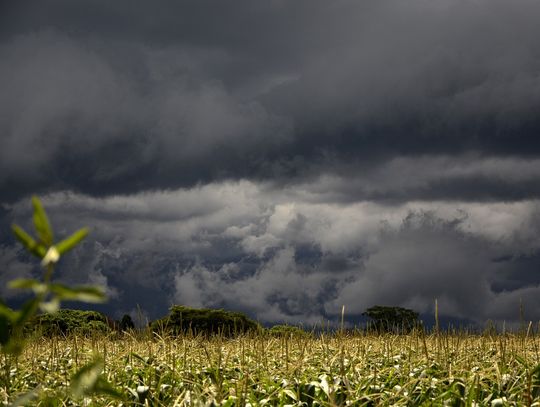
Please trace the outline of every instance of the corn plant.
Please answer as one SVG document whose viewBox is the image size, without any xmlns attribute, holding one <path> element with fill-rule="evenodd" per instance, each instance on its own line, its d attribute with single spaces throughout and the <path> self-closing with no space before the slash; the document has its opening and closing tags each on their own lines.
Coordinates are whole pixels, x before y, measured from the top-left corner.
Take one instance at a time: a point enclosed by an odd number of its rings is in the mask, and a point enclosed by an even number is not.
<svg viewBox="0 0 540 407">
<path fill-rule="evenodd" d="M 52 281 L 55 266 L 62 256 L 82 241 L 88 234 L 88 228 L 82 228 L 63 240 L 55 242 L 53 230 L 46 213 L 38 197 L 32 197 L 33 221 L 36 237 L 32 236 L 16 224 L 12 225 L 12 230 L 15 236 L 28 252 L 40 259 L 44 271 L 41 279 L 15 279 L 8 283 L 10 288 L 30 291 L 34 295 L 18 310 L 13 310 L 0 300 L 0 350 L 4 354 L 6 371 L 4 380 L 6 387 L 10 387 L 10 376 L 9 371 L 11 363 L 24 349 L 25 344 L 24 337 L 25 326 L 38 312 L 53 313 L 59 309 L 62 301 L 80 301 L 94 303 L 102 302 L 106 299 L 102 288 L 91 286 L 78 286 L 72 287 Z M 103 361 L 99 358 L 94 358 L 91 362 L 75 372 L 71 379 L 70 394 L 77 398 L 97 393 L 106 394 L 115 397 L 122 397 L 105 379 L 101 373 L 103 366 Z M 25 404 L 29 398 L 39 397 L 39 391 L 35 391 L 20 398 L 15 404 Z"/>
</svg>

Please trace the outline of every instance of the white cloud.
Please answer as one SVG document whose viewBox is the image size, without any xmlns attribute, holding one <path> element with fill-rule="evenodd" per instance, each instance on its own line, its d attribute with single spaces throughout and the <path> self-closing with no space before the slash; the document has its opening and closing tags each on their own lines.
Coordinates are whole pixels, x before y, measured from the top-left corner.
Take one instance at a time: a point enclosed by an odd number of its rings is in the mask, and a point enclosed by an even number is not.
<svg viewBox="0 0 540 407">
<path fill-rule="evenodd" d="M 196 306 L 232 307 L 250 313 L 263 321 L 318 322 L 324 316 L 335 317 L 344 305 L 350 314 L 358 314 L 371 305 L 383 303 L 413 307 L 422 312 L 429 312 L 436 297 L 443 315 L 476 320 L 505 316 L 502 305 L 516 300 L 519 290 L 535 290 L 540 281 L 529 274 L 518 275 L 515 259 L 538 254 L 539 206 L 537 201 L 481 203 L 436 201 L 413 201 L 396 205 L 383 205 L 372 202 L 328 203 L 306 199 L 291 189 L 272 189 L 271 185 L 242 181 L 211 184 L 196 188 L 93 199 L 73 193 L 44 196 L 43 200 L 54 224 L 60 224 L 59 237 L 85 224 L 92 226 L 91 242 L 65 260 L 61 277 L 70 281 L 91 281 L 108 285 L 112 298 L 122 302 L 144 296 L 145 290 L 163 290 L 159 303 L 163 309 L 175 302 Z M 27 205 L 20 203 L 11 207 L 16 218 L 28 216 Z M 492 287 L 503 286 L 508 279 L 512 279 L 512 288 L 507 294 Z M 531 302 L 531 313 L 536 312 L 536 302 Z"/>
</svg>

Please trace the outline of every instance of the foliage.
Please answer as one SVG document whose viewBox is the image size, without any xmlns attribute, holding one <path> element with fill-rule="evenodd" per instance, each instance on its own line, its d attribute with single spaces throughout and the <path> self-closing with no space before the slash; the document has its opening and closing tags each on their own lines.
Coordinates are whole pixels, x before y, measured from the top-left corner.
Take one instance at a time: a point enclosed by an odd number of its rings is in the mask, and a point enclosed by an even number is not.
<svg viewBox="0 0 540 407">
<path fill-rule="evenodd" d="M 225 336 L 233 336 L 251 331 L 257 332 L 262 329 L 258 323 L 250 319 L 245 314 L 219 309 L 200 309 L 177 305 L 170 307 L 170 314 L 164 318 L 153 322 L 151 325 L 152 330 L 159 333 L 164 332 L 170 334 L 177 335 L 181 333 L 187 333 L 207 335 L 219 334 Z"/>
<path fill-rule="evenodd" d="M 202 337 L 185 335 L 178 338 L 123 336 L 121 340 L 106 335 L 92 338 L 37 338 L 29 343 L 21 355 L 18 366 L 12 368 L 13 393 L 26 393 L 40 382 L 44 396 L 53 406 L 76 405 L 106 406 L 121 405 L 109 397 L 110 387 L 102 380 L 93 381 L 95 377 L 106 378 L 113 388 L 124 389 L 124 407 L 145 405 L 158 407 L 191 406 L 332 406 L 532 406 L 540 404 L 540 370 L 538 366 L 538 334 L 532 330 L 529 334 L 499 334 L 495 336 L 477 335 L 464 332 L 438 332 L 427 334 L 419 330 L 404 335 L 386 334 L 373 335 L 358 331 L 354 334 L 325 334 L 315 337 L 274 337 L 265 334 L 240 336 L 228 339 L 217 336 Z M 68 394 L 61 391 L 72 372 L 81 370 L 80 365 L 86 366 L 71 384 L 87 390 L 75 404 Z M 101 355 L 101 362 L 88 363 L 96 350 Z M 0 400 L 5 397 L 6 388 L 0 387 Z"/>
<path fill-rule="evenodd" d="M 277 337 L 310 337 L 311 333 L 308 332 L 297 326 L 289 325 L 275 325 L 266 331 L 272 336 Z"/>
<path fill-rule="evenodd" d="M 386 332 L 405 333 L 409 332 L 414 328 L 418 326 L 419 322 L 418 318 L 419 314 L 415 311 L 400 307 L 378 306 L 374 306 L 367 309 L 362 315 L 369 317 L 371 320 L 370 328 L 378 332 Z"/>
<path fill-rule="evenodd" d="M 109 326 L 107 316 L 96 311 L 89 311 L 66 309 L 62 309 L 54 313 L 38 315 L 30 320 L 29 328 L 49 337 L 57 335 L 66 336 L 72 335 L 87 336 L 106 333 L 111 331 L 111 327 Z"/>
<path fill-rule="evenodd" d="M 89 286 L 71 287 L 51 281 L 55 265 L 66 252 L 74 248 L 89 233 L 87 228 L 80 229 L 67 238 L 59 242 L 55 242 L 53 230 L 45 211 L 38 197 L 32 197 L 33 215 L 32 219 L 37 237 L 32 236 L 19 226 L 14 224 L 12 230 L 15 236 L 27 251 L 41 260 L 41 265 L 44 269 L 42 279 L 16 279 L 9 283 L 9 288 L 26 290 L 33 293 L 33 297 L 26 302 L 20 310 L 12 310 L 0 300 L 0 349 L 4 356 L 4 366 L 3 375 L 0 379 L 0 387 L 6 390 L 5 401 L 7 405 L 14 386 L 12 363 L 18 366 L 19 356 L 25 349 L 24 334 L 28 328 L 29 322 L 37 318 L 50 318 L 47 316 L 35 317 L 40 311 L 46 314 L 52 314 L 58 311 L 61 301 L 101 302 L 105 300 L 103 290 L 97 287 Z M 74 397 L 83 397 L 97 392 L 120 398 L 120 394 L 109 385 L 101 372 L 102 360 L 97 356 L 89 364 L 74 372 L 71 389 Z M 36 398 L 42 398 L 38 388 L 34 388 L 14 401 L 12 405 L 23 405 Z M 55 405 L 52 401 L 43 400 L 46 405 Z"/>
<path fill-rule="evenodd" d="M 51 282 L 54 266 L 59 260 L 61 256 L 74 247 L 87 235 L 89 229 L 83 228 L 58 243 L 54 243 L 54 234 L 46 213 L 37 197 L 32 197 L 33 211 L 33 221 L 37 237 L 33 237 L 19 226 L 14 224 L 12 228 L 14 235 L 30 253 L 41 259 L 41 264 L 45 270 L 42 280 L 32 279 L 16 279 L 9 283 L 10 288 L 33 291 L 34 297 L 25 303 L 21 310 L 15 311 L 0 303 L 0 341 L 2 352 L 17 355 L 24 345 L 23 338 L 24 329 L 28 321 L 40 310 L 44 312 L 54 312 L 58 310 L 61 301 L 68 300 L 91 302 L 102 302 L 106 298 L 101 290 L 95 287 L 84 286 L 78 287 L 70 287 L 60 284 Z"/>
<path fill-rule="evenodd" d="M 120 321 L 119 326 L 119 327 L 121 331 L 127 331 L 135 329 L 135 325 L 130 315 L 126 314 L 125 313 Z"/>
</svg>

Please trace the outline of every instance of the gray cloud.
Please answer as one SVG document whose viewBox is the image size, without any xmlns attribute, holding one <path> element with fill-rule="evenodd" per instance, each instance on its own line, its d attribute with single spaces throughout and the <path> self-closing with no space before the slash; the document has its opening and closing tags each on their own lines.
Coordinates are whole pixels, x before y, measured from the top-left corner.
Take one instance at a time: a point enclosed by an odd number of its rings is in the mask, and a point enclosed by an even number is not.
<svg viewBox="0 0 540 407">
<path fill-rule="evenodd" d="M 56 0 L 49 2 L 17 2 L 3 7 L 0 19 L 0 211 L 0 263 L 10 271 L 4 277 L 36 275 L 39 271 L 5 233 L 10 222 L 28 218 L 28 195 L 42 194 L 62 236 L 85 223 L 94 227 L 91 239 L 63 261 L 57 277 L 71 283 L 98 283 L 107 286 L 111 300 L 106 309 L 133 313 L 138 303 L 150 319 L 163 314 L 170 302 L 238 308 L 265 321 L 315 322 L 336 316 L 344 304 L 353 317 L 374 303 L 390 303 L 429 312 L 436 297 L 447 316 L 475 320 L 516 318 L 513 310 L 522 298 L 532 318 L 540 318 L 538 298 L 540 166 L 539 118 L 540 52 L 539 3 L 531 0 L 427 1 L 372 0 L 234 2 L 193 1 L 149 3 Z"/>
<path fill-rule="evenodd" d="M 508 203 L 482 203 L 434 201 L 419 201 L 396 205 L 383 205 L 369 202 L 325 203 L 300 200 L 295 190 L 274 190 L 269 186 L 244 181 L 239 183 L 218 183 L 190 189 L 103 198 L 64 193 L 47 196 L 44 201 L 54 223 L 62 225 L 57 234 L 61 236 L 84 224 L 92 225 L 91 238 L 75 252 L 64 259 L 57 277 L 69 283 L 99 283 L 108 287 L 110 301 L 107 310 L 131 310 L 140 305 L 150 318 L 162 315 L 170 304 L 179 303 L 195 306 L 224 307 L 244 311 L 264 322 L 287 321 L 311 324 L 338 317 L 343 304 L 352 319 L 373 304 L 401 305 L 429 314 L 435 298 L 439 300 L 441 315 L 479 322 L 487 319 L 511 321 L 517 319 L 520 299 L 526 303 L 529 318 L 540 318 L 536 296 L 540 281 L 531 271 L 539 265 L 540 208 L 537 200 Z M 17 202 L 10 215 L 16 219 L 28 217 L 28 206 Z M 27 260 L 19 260 L 17 267 L 27 267 Z"/>
<path fill-rule="evenodd" d="M 174 188 L 227 179 L 273 180 L 277 182 L 300 182 L 324 174 L 354 174 L 422 156 L 459 156 L 458 162 L 471 170 L 464 176 L 458 175 L 387 196 L 384 191 L 369 191 L 362 194 L 366 199 L 397 199 L 518 200 L 539 196 L 534 176 L 514 184 L 514 178 L 493 177 L 493 172 L 472 172 L 477 160 L 506 163 L 524 158 L 535 163 L 539 153 L 537 112 L 540 62 L 536 3 L 527 0 L 487 2 L 401 2 L 392 0 L 375 2 L 310 2 L 219 5 L 202 2 L 163 3 L 159 6 L 88 2 L 85 14 L 65 1 L 31 7 L 23 3 L 9 7 L 11 16 L 0 38 L 0 81 L 2 86 L 0 126 L 3 135 L 1 191 L 5 199 L 16 199 L 31 190 L 49 191 L 69 189 L 95 195 Z"/>
</svg>

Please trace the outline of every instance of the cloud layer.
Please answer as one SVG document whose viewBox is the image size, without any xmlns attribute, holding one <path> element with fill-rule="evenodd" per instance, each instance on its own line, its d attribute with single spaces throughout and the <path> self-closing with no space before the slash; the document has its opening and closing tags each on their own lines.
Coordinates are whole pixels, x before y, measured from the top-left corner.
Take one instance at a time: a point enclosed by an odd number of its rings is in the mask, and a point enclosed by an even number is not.
<svg viewBox="0 0 540 407">
<path fill-rule="evenodd" d="M 479 321 L 486 319 L 517 319 L 520 298 L 532 318 L 540 318 L 538 303 L 540 164 L 540 29 L 537 22 L 540 4 L 531 0 L 425 1 L 372 0 L 234 2 L 195 1 L 143 3 L 57 0 L 48 3 L 16 2 L 0 12 L 0 227 L 0 259 L 9 276 L 37 273 L 5 231 L 10 222 L 28 218 L 28 196 L 40 193 L 65 234 L 81 224 L 93 225 L 92 238 L 61 266 L 59 277 L 67 281 L 97 283 L 108 286 L 112 310 L 130 312 L 139 302 L 152 318 L 162 314 L 171 302 L 241 309 L 262 320 L 312 323 L 337 315 L 344 303 L 353 317 L 375 303 L 401 304 L 429 314 L 435 297 L 446 316 Z"/>
<path fill-rule="evenodd" d="M 478 157 L 535 166 L 539 152 L 537 107 L 540 103 L 540 59 L 536 1 L 425 2 L 419 0 L 407 3 L 389 0 L 374 2 L 311 2 L 220 5 L 219 20 L 208 14 L 209 4 L 189 2 L 124 8 L 94 1 L 86 6 L 95 12 L 82 15 L 66 1 L 34 10 L 22 4 L 11 7 L 12 18 L 5 29 L 0 46 L 0 80 L 2 85 L 0 126 L 3 136 L 1 190 L 4 197 L 18 198 L 30 189 L 51 190 L 70 189 L 92 194 L 130 193 L 145 189 L 188 187 L 200 182 L 244 178 L 285 181 L 314 177 L 322 173 L 360 173 L 398 158 L 457 155 L 459 163 L 472 169 Z M 466 199 L 520 199 L 539 192 L 535 182 L 488 176 L 481 170 L 453 177 L 416 194 L 457 195 Z"/>
<path fill-rule="evenodd" d="M 540 319 L 540 277 L 530 272 L 540 264 L 540 204 L 535 200 L 507 203 L 434 202 L 418 201 L 389 206 L 365 201 L 345 204 L 300 201 L 297 190 L 277 190 L 267 185 L 243 182 L 210 184 L 191 189 L 104 198 L 68 193 L 51 194 L 44 201 L 54 222 L 62 225 L 61 235 L 83 224 L 92 225 L 91 238 L 61 265 L 59 277 L 71 283 L 98 283 L 109 288 L 110 306 L 118 313 L 134 309 L 137 303 L 152 317 L 159 316 L 170 304 L 179 303 L 194 306 L 222 307 L 244 311 L 264 322 L 284 321 L 310 324 L 337 318 L 344 304 L 351 318 L 358 317 L 369 305 L 382 304 L 406 306 L 427 314 L 431 314 L 434 300 L 438 299 L 442 315 L 478 322 L 488 319 L 512 321 L 518 318 L 520 301 L 524 302 L 529 318 Z M 16 220 L 28 217 L 28 204 L 16 203 L 12 215 Z M 27 263 L 21 262 L 14 267 L 21 270 Z"/>
</svg>

